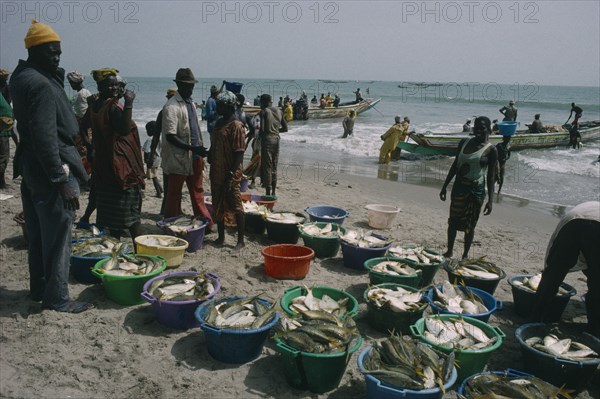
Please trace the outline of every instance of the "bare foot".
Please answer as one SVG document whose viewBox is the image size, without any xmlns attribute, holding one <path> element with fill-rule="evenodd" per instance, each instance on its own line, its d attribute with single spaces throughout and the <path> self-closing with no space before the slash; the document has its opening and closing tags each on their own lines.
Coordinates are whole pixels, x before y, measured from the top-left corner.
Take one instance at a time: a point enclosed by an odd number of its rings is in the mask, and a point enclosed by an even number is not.
<svg viewBox="0 0 600 399">
<path fill-rule="evenodd" d="M 451 251 L 447 251 L 441 255 L 444 257 L 447 258 L 452 258 L 453 254 L 453 252 Z"/>
<path fill-rule="evenodd" d="M 245 243 L 243 242 L 238 242 L 236 246 L 234 247 L 233 251 L 239 251 L 243 248 L 245 247 Z"/>
<path fill-rule="evenodd" d="M 215 245 L 222 246 L 224 243 L 224 237 L 218 237 L 214 242 Z"/>
</svg>

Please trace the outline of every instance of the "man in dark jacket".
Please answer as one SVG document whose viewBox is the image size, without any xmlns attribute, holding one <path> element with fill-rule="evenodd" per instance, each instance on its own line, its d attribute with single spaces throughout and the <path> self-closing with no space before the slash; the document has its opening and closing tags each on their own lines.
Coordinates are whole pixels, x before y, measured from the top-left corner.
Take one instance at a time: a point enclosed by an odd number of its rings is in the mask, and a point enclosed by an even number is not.
<svg viewBox="0 0 600 399">
<path fill-rule="evenodd" d="M 21 60 L 12 75 L 9 84 L 13 99 L 14 112 L 18 125 L 21 141 L 15 155 L 14 166 L 15 175 L 22 175 L 21 193 L 29 244 L 28 258 L 30 277 L 30 293 L 33 300 L 42 302 L 42 308 L 63 312 L 78 313 L 90 308 L 92 304 L 70 300 L 68 290 L 68 280 L 71 249 L 71 232 L 75 212 L 79 207 L 79 186 L 77 180 L 86 181 L 88 177 L 74 142 L 78 132 L 77 121 L 64 91 L 64 71 L 59 65 L 61 52 L 60 37 L 48 26 L 34 20 L 25 38 L 25 46 L 28 51 L 28 61 Z"/>
</svg>

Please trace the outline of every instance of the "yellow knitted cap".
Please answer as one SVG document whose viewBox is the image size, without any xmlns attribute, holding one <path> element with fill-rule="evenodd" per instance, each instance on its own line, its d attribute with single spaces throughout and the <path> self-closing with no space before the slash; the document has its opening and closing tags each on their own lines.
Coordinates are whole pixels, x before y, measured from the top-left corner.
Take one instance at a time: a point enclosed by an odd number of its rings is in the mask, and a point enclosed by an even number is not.
<svg viewBox="0 0 600 399">
<path fill-rule="evenodd" d="M 26 49 L 43 44 L 53 42 L 61 42 L 61 40 L 57 33 L 49 26 L 45 24 L 41 23 L 34 19 L 28 31 L 24 40 Z"/>
</svg>

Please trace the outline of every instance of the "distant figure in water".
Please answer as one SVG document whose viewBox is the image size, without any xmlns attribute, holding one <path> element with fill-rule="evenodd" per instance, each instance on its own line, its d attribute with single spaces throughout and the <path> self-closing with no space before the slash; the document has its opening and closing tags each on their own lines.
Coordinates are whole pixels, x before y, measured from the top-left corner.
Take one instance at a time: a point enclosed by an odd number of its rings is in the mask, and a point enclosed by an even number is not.
<svg viewBox="0 0 600 399">
<path fill-rule="evenodd" d="M 356 88 L 358 89 L 354 92 L 356 101 L 354 102 L 358 103 L 363 100 L 362 94 L 360 90 L 360 88 Z"/>
<path fill-rule="evenodd" d="M 471 124 L 471 120 L 466 120 L 466 122 L 463 126 L 462 131 L 464 133 L 470 133 L 472 129 Z"/>
<path fill-rule="evenodd" d="M 354 123 L 356 118 L 356 114 L 354 110 L 350 110 L 347 115 L 344 119 L 342 123 L 342 124 L 344 131 L 342 138 L 346 138 L 353 135 L 353 131 Z"/>
<path fill-rule="evenodd" d="M 515 102 L 514 100 L 509 100 L 509 105 L 502 108 L 498 111 L 504 115 L 504 117 L 503 121 L 516 121 L 517 117 L 517 108 L 514 106 Z"/>
<path fill-rule="evenodd" d="M 458 153 L 449 171 L 439 195 L 442 201 L 446 200 L 446 189 L 450 182 L 455 178 L 452 189 L 451 196 L 450 215 L 448 221 L 448 248 L 443 256 L 451 258 L 453 254 L 453 250 L 457 231 L 465 232 L 463 259 L 467 259 L 470 248 L 473 241 L 475 229 L 486 194 L 486 183 L 487 189 L 488 201 L 485 206 L 484 215 L 491 215 L 494 191 L 495 172 L 498 155 L 496 148 L 488 140 L 491 129 L 491 123 L 488 117 L 480 116 L 474 120 L 474 137 L 461 140 L 458 146 Z"/>
<path fill-rule="evenodd" d="M 505 172 L 505 166 L 506 162 L 510 157 L 511 153 L 510 148 L 510 142 L 511 136 L 503 136 L 503 141 L 497 144 L 496 148 L 498 155 L 498 161 L 496 177 L 496 181 L 499 185 L 498 194 L 500 194 L 503 185 Z"/>
<path fill-rule="evenodd" d="M 583 111 L 581 107 L 575 105 L 575 103 L 571 103 L 571 109 L 570 114 L 565 124 L 567 124 L 573 115 L 574 112 L 575 114 L 575 118 L 573 121 L 572 126 L 578 126 L 578 122 L 582 115 Z"/>
</svg>

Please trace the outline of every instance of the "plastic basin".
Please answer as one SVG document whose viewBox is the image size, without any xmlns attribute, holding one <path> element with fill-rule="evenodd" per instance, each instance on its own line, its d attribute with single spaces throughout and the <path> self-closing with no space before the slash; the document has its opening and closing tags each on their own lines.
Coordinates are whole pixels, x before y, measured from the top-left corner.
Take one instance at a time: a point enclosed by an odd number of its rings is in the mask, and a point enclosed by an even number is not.
<svg viewBox="0 0 600 399">
<path fill-rule="evenodd" d="M 310 221 L 315 222 L 321 222 L 343 224 L 346 217 L 349 217 L 350 213 L 343 208 L 327 205 L 316 205 L 309 207 L 305 208 L 304 210 L 309 216 Z"/>
<path fill-rule="evenodd" d="M 449 281 L 454 284 L 460 284 L 474 288 L 480 289 L 492 295 L 493 295 L 500 281 L 506 277 L 506 273 L 502 269 L 498 268 L 501 272 L 500 276 L 495 279 L 484 279 L 471 277 L 467 277 L 456 274 L 451 270 L 449 261 L 444 264 L 444 269 L 446 270 L 448 277 Z"/>
<path fill-rule="evenodd" d="M 415 324 L 410 327 L 411 334 L 436 349 L 447 354 L 453 351 L 455 352 L 456 360 L 460 366 L 458 373 L 458 382 L 473 374 L 483 371 L 487 363 L 493 352 L 500 348 L 506 335 L 497 327 L 491 326 L 479 320 L 466 316 L 462 319 L 468 323 L 479 327 L 489 338 L 496 337 L 497 341 L 491 346 L 480 350 L 456 349 L 436 344 L 425 338 L 423 334 L 425 330 L 425 319 L 421 318 Z M 437 315 L 430 317 L 438 318 L 441 320 L 456 319 L 456 315 Z"/>
<path fill-rule="evenodd" d="M 245 192 L 249 189 L 248 188 L 249 183 L 247 178 L 242 178 L 240 182 L 240 192 Z"/>
<path fill-rule="evenodd" d="M 263 347 L 272 327 L 276 325 L 279 319 L 279 315 L 276 311 L 271 321 L 265 325 L 257 329 L 248 330 L 238 329 L 220 329 L 205 323 L 205 318 L 208 307 L 217 299 L 212 299 L 201 304 L 195 311 L 195 317 L 200 322 L 200 327 L 204 332 L 208 352 L 216 360 L 226 363 L 241 364 L 249 362 L 259 357 Z M 244 297 L 227 297 L 218 301 L 233 301 Z M 269 301 L 259 298 L 258 300 L 270 306 L 273 305 Z"/>
<path fill-rule="evenodd" d="M 326 294 L 334 300 L 338 301 L 343 298 L 347 298 L 349 299 L 346 305 L 347 313 L 345 314 L 353 318 L 358 314 L 358 303 L 356 299 L 347 292 L 330 287 L 322 286 L 311 287 L 313 296 L 320 299 Z M 307 294 L 307 291 L 305 287 L 296 286 L 287 289 L 280 300 L 280 304 L 284 312 L 292 316 L 299 314 L 290 309 L 290 306 L 294 298 Z"/>
<path fill-rule="evenodd" d="M 340 243 L 342 251 L 343 261 L 343 265 L 350 268 L 361 271 L 365 271 L 364 265 L 366 261 L 373 258 L 384 257 L 387 251 L 392 246 L 391 242 L 384 247 L 374 248 L 361 248 L 355 245 L 350 244 L 340 239 Z M 372 235 L 380 239 L 387 240 L 387 238 L 377 234 Z"/>
<path fill-rule="evenodd" d="M 536 293 L 527 290 L 516 285 L 515 281 L 521 281 L 526 277 L 532 277 L 532 275 L 517 275 L 509 278 L 508 281 L 511 286 L 512 296 L 513 294 L 514 309 L 517 314 L 524 317 L 530 317 L 534 306 L 536 302 Z M 556 295 L 548 305 L 549 312 L 545 313 L 545 322 L 556 322 L 560 320 L 563 312 L 566 308 L 569 301 L 572 296 L 576 295 L 576 291 L 574 287 L 563 282 L 561 286 L 568 292 L 564 295 Z"/>
<path fill-rule="evenodd" d="M 365 378 L 367 387 L 367 398 L 372 399 L 394 399 L 403 398 L 426 399 L 435 399 L 442 398 L 444 394 L 439 388 L 434 388 L 423 390 L 412 390 L 394 386 L 381 381 L 368 373 L 363 366 L 364 362 L 372 349 L 372 347 L 367 347 L 360 352 L 358 359 L 358 368 Z M 457 380 L 457 370 L 454 366 L 450 377 L 443 386 L 447 392 L 454 384 Z"/>
<path fill-rule="evenodd" d="M 98 257 L 83 257 L 71 255 L 70 262 L 70 271 L 74 278 L 79 282 L 85 284 L 97 284 L 101 283 L 101 279 L 93 275 L 91 271 L 96 264 L 100 261 L 111 256 L 109 255 Z M 124 252 L 129 254 L 131 246 L 126 244 Z"/>
<path fill-rule="evenodd" d="M 302 279 L 308 274 L 311 261 L 315 254 L 311 248 L 303 246 L 291 244 L 278 244 L 263 248 L 261 252 L 264 258 L 264 269 L 266 274 L 277 279 Z"/>
<path fill-rule="evenodd" d="M 338 236 L 312 236 L 307 234 L 302 231 L 302 226 L 298 227 L 300 236 L 303 238 L 304 245 L 314 250 L 316 256 L 320 258 L 335 257 L 339 251 L 340 245 Z M 324 227 L 329 223 L 331 223 L 333 231 L 339 231 L 344 235 L 346 230 L 337 223 L 328 222 L 315 222 L 313 223 L 307 223 L 302 225 L 305 226 L 313 224 L 320 228 Z"/>
<path fill-rule="evenodd" d="M 474 314 L 461 313 L 463 316 L 467 316 L 484 322 L 488 321 L 492 313 L 503 308 L 503 303 L 485 291 L 470 287 L 459 286 L 458 288 L 464 292 L 470 291 L 481 299 L 484 305 L 489 310 L 485 312 Z M 433 288 L 427 291 L 424 296 L 428 302 L 434 314 L 456 314 L 433 303 L 435 295 Z M 438 285 L 437 289 L 442 290 L 442 286 Z"/>
<path fill-rule="evenodd" d="M 208 220 L 205 218 L 199 216 L 194 219 L 200 220 L 204 223 L 196 228 L 189 229 L 185 235 L 178 235 L 173 232 L 166 224 L 170 222 L 174 221 L 178 219 L 178 217 L 168 218 L 163 220 L 156 223 L 158 227 L 162 229 L 166 234 L 173 236 L 177 236 L 186 240 L 189 244 L 186 250 L 188 252 L 195 252 L 202 249 L 205 232 L 205 229 L 208 224 Z"/>
<path fill-rule="evenodd" d="M 392 275 L 375 271 L 372 268 L 378 264 L 385 261 L 393 261 L 409 263 L 399 258 L 391 257 L 378 257 L 366 260 L 364 263 L 364 268 L 368 270 L 370 282 L 373 285 L 388 283 L 392 283 L 414 288 L 419 288 L 422 277 L 422 272 L 418 271 L 416 275 Z"/>
<path fill-rule="evenodd" d="M 367 211 L 368 220 L 368 224 L 371 228 L 380 229 L 388 229 L 392 227 L 393 222 L 400 210 L 400 208 L 393 206 L 389 205 L 377 204 L 370 204 L 365 206 L 365 208 Z"/>
<path fill-rule="evenodd" d="M 291 244 L 296 244 L 300 235 L 298 228 L 298 224 L 281 223 L 273 221 L 266 219 L 265 221 L 268 238 L 274 242 L 284 244 L 284 243 Z M 303 219 L 298 223 L 301 224 L 307 219 L 301 213 L 293 213 L 297 216 Z M 290 212 L 283 212 L 286 213 L 292 213 Z"/>
<path fill-rule="evenodd" d="M 362 339 L 359 335 L 351 344 L 348 351 L 333 353 L 322 354 L 302 352 L 287 345 L 278 338 L 275 339 L 277 351 L 282 355 L 280 357 L 283 370 L 286 380 L 290 386 L 298 389 L 309 390 L 314 393 L 321 394 L 337 388 L 345 372 L 348 363 L 352 354 L 358 350 L 362 344 Z"/>
<path fill-rule="evenodd" d="M 519 122 L 509 121 L 501 121 L 496 123 L 498 127 L 500 134 L 504 136 L 511 136 L 515 134 L 516 133 Z"/>
<path fill-rule="evenodd" d="M 433 281 L 435 276 L 440 268 L 448 263 L 446 259 L 441 262 L 437 263 L 431 263 L 429 264 L 416 262 L 413 260 L 405 258 L 399 256 L 400 259 L 411 266 L 411 267 L 422 271 L 422 278 L 419 285 L 419 288 L 424 287 L 430 285 Z M 426 249 L 424 250 L 431 254 L 440 255 L 440 253 L 432 249 Z"/>
<path fill-rule="evenodd" d="M 168 247 L 157 245 L 150 245 L 141 242 L 145 239 L 149 237 L 172 239 L 172 236 L 156 235 L 145 235 L 136 237 L 135 241 L 137 249 L 137 253 L 142 254 L 162 256 L 167 261 L 167 268 L 175 268 L 181 265 L 183 261 L 184 253 L 189 244 L 185 239 L 180 239 L 181 245 L 172 247 Z"/>
<path fill-rule="evenodd" d="M 376 330 L 389 335 L 392 331 L 406 333 L 410 333 L 410 326 L 421 318 L 428 305 L 425 301 L 422 307 L 417 310 L 409 312 L 395 312 L 387 309 L 379 308 L 370 302 L 367 295 L 370 290 L 376 288 L 381 288 L 394 289 L 400 287 L 411 292 L 419 291 L 416 288 L 392 283 L 386 283 L 372 286 L 364 291 L 363 298 L 367 304 L 368 313 L 367 318 L 370 325 Z"/>
<path fill-rule="evenodd" d="M 264 205 L 267 209 L 272 210 L 274 206 L 277 201 L 277 196 L 267 196 L 257 195 L 249 193 L 242 193 L 241 196 L 242 201 L 246 202 L 251 201 L 256 203 L 259 205 Z"/>
<path fill-rule="evenodd" d="M 579 361 L 560 358 L 538 350 L 526 344 L 525 340 L 534 336 L 543 337 L 551 332 L 552 325 L 543 323 L 531 323 L 520 326 L 515 332 L 517 341 L 521 347 L 523 370 L 536 376 L 558 387 L 565 385 L 569 388 L 578 390 L 585 388 L 588 382 L 600 364 L 600 358 Z M 597 353 L 600 353 L 600 339 L 586 333 L 580 333 L 561 324 L 561 338 L 570 338 L 589 347 Z"/>
<path fill-rule="evenodd" d="M 158 276 L 151 279 L 144 284 L 141 296 L 146 301 L 151 304 L 155 316 L 158 322 L 163 325 L 170 328 L 183 330 L 199 326 L 199 323 L 195 317 L 194 313 L 200 303 L 211 298 L 220 291 L 220 281 L 219 277 L 211 273 L 206 273 L 204 276 L 212 281 L 214 287 L 214 291 L 208 294 L 204 300 L 200 299 L 195 299 L 184 301 L 160 300 L 150 294 L 148 290 L 155 281 L 162 280 L 172 277 L 177 277 L 196 276 L 199 272 L 191 271 L 186 271 L 182 272 L 176 272 L 165 275 Z"/>
<path fill-rule="evenodd" d="M 151 256 L 162 261 L 162 266 L 158 269 L 146 275 L 120 276 L 112 276 L 97 272 L 108 259 L 107 257 L 97 263 L 92 270 L 92 274 L 101 279 L 104 290 L 108 298 L 120 305 L 136 305 L 144 302 L 140 294 L 143 290 L 145 283 L 149 280 L 158 275 L 166 269 L 166 260 L 159 256 Z"/>
<path fill-rule="evenodd" d="M 266 227 L 266 222 L 264 218 L 261 214 L 255 213 L 244 213 L 245 221 L 245 231 L 249 233 L 260 235 L 264 234 Z"/>
</svg>

